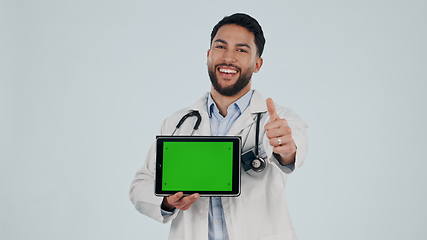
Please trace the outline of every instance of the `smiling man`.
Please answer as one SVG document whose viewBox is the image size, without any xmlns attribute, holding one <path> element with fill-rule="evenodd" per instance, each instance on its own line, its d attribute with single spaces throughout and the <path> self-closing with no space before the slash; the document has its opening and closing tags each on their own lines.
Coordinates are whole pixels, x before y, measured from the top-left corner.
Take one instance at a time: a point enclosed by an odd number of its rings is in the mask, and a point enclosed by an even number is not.
<svg viewBox="0 0 427 240">
<path fill-rule="evenodd" d="M 250 88 L 250 82 L 253 72 L 258 72 L 262 65 L 263 61 L 255 43 L 254 34 L 244 27 L 233 24 L 227 24 L 218 29 L 219 28 L 214 29 L 213 35 L 211 41 L 211 49 L 208 50 L 208 71 L 214 91 L 215 91 L 224 96 L 234 96 L 240 92 L 245 94 Z M 245 88 L 249 88 L 245 91 L 240 91 Z"/>
<path fill-rule="evenodd" d="M 249 15 L 238 13 L 224 18 L 214 26 L 211 35 L 211 46 L 207 53 L 207 68 L 212 86 L 210 91 L 193 105 L 175 113 L 164 121 L 161 130 L 161 135 L 191 135 L 193 130 L 193 122 L 184 124 L 177 131 L 175 128 L 180 119 L 190 112 L 197 111 L 202 118 L 199 129 L 193 134 L 220 136 L 229 135 L 242 136 L 242 152 L 252 151 L 258 149 L 262 158 L 266 159 L 262 171 L 241 168 L 241 194 L 237 197 L 200 197 L 198 193 L 184 197 L 182 192 L 163 198 L 154 196 L 155 156 L 155 148 L 154 143 L 149 152 L 144 167 L 138 171 L 130 188 L 130 198 L 138 211 L 158 221 L 165 223 L 171 221 L 170 239 L 207 239 L 211 240 L 236 239 L 241 240 L 275 239 L 288 240 L 296 238 L 288 213 L 285 188 L 287 177 L 297 167 L 301 165 L 305 157 L 307 147 L 306 124 L 294 113 L 287 108 L 276 106 L 270 98 L 265 100 L 257 91 L 251 89 L 252 74 L 258 72 L 263 64 L 262 56 L 265 41 L 262 29 L 256 20 Z M 255 126 L 257 122 L 261 122 L 259 134 L 260 145 L 256 147 L 255 140 L 256 136 Z M 283 87 L 281 82 L 272 82 L 277 87 Z"/>
</svg>

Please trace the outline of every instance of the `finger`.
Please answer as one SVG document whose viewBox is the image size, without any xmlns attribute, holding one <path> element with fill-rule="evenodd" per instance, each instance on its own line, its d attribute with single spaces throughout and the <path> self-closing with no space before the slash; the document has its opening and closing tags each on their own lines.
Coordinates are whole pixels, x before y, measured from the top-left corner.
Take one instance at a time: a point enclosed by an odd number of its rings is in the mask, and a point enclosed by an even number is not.
<svg viewBox="0 0 427 240">
<path fill-rule="evenodd" d="M 177 203 L 176 207 L 182 210 L 186 210 L 187 209 L 197 200 L 198 200 L 200 195 L 197 193 L 196 193 L 189 196 L 183 198 Z"/>
<path fill-rule="evenodd" d="M 200 195 L 196 193 L 197 194 L 194 194 L 188 197 L 190 197 L 190 202 L 184 206 L 183 206 L 182 210 L 186 210 L 192 206 L 193 203 L 194 205 L 194 201 L 195 202 L 199 199 Z"/>
<path fill-rule="evenodd" d="M 271 98 L 267 98 L 266 103 L 268 112 L 270 117 L 270 121 L 272 121 L 278 118 L 279 118 L 278 114 L 277 114 L 275 106 L 273 100 Z"/>
<path fill-rule="evenodd" d="M 291 129 L 288 127 L 279 127 L 281 128 L 276 128 L 266 131 L 266 135 L 269 139 L 274 138 L 285 136 L 292 135 L 291 133 Z"/>
<path fill-rule="evenodd" d="M 286 119 L 277 119 L 273 121 L 269 121 L 266 125 L 265 123 L 264 129 L 266 130 L 269 130 L 274 128 L 278 128 L 283 126 L 284 127 L 288 127 L 288 121 L 287 123 Z"/>
<path fill-rule="evenodd" d="M 288 144 L 293 141 L 291 136 L 287 135 L 289 136 L 283 136 L 269 139 L 269 141 L 270 145 L 274 147 Z M 279 138 L 280 140 L 280 145 L 279 142 Z"/>
<path fill-rule="evenodd" d="M 285 144 L 287 145 L 276 146 L 278 147 L 273 147 L 273 152 L 283 155 L 287 155 L 292 154 L 296 152 L 296 146 L 293 144 Z"/>
<path fill-rule="evenodd" d="M 179 201 L 183 196 L 183 192 L 179 192 L 175 193 L 175 194 L 168 197 L 167 196 L 168 203 L 173 205 L 175 203 Z"/>
<path fill-rule="evenodd" d="M 194 201 L 198 199 L 199 196 L 200 195 L 196 193 L 185 197 L 184 197 L 181 199 L 176 203 L 177 207 L 181 207 L 188 204 L 193 202 Z"/>
</svg>

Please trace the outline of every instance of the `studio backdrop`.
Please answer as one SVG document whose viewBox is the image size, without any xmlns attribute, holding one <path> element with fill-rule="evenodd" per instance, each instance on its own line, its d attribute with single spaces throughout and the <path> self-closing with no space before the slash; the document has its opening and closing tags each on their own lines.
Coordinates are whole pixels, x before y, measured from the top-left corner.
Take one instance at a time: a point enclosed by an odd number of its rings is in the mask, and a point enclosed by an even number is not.
<svg viewBox="0 0 427 240">
<path fill-rule="evenodd" d="M 205 61 L 212 27 L 224 16 L 237 12 L 247 13 L 255 17 L 263 27 L 266 39 L 263 68 L 252 79 L 253 87 L 280 105 L 290 108 L 309 124 L 309 152 L 304 165 L 288 176 L 287 190 L 291 218 L 299 239 L 393 240 L 402 239 L 421 240 L 427 238 L 427 179 L 426 174 L 427 70 L 427 2 L 414 0 L 326 1 L 132 1 L 60 0 L 23 1 L 1 0 L 0 8 L 0 239 L 22 240 L 127 239 L 167 239 L 169 226 L 158 223 L 137 212 L 128 198 L 129 186 L 137 169 L 143 166 L 148 149 L 159 132 L 162 120 L 174 112 L 189 105 L 211 89 Z"/>
</svg>

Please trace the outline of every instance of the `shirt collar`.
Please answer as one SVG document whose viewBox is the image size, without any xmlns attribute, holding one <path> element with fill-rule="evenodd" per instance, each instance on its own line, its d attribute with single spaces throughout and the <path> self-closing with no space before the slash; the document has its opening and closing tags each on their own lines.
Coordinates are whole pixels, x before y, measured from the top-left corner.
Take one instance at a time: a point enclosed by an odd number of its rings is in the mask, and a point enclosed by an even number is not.
<svg viewBox="0 0 427 240">
<path fill-rule="evenodd" d="M 233 103 L 229 106 L 235 105 L 241 113 L 244 112 L 249 105 L 251 99 L 253 94 L 254 90 L 250 90 L 244 95 L 238 99 Z M 213 113 L 214 109 L 218 109 L 210 93 L 208 94 L 207 109 L 210 119 L 212 116 L 212 111 Z"/>
</svg>

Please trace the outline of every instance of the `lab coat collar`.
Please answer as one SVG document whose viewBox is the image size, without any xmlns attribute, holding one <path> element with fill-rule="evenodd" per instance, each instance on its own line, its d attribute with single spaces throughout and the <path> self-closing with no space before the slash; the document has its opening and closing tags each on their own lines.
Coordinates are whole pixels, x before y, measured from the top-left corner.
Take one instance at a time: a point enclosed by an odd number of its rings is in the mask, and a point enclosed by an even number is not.
<svg viewBox="0 0 427 240">
<path fill-rule="evenodd" d="M 235 122 L 231 128 L 228 135 L 237 135 L 244 129 L 249 126 L 255 121 L 256 117 L 255 117 L 257 113 L 263 113 L 267 112 L 266 102 L 262 95 L 257 91 L 255 90 L 253 94 L 252 98 L 248 107 L 242 114 Z M 208 92 L 191 106 L 190 107 L 191 110 L 195 110 L 199 111 L 200 115 L 201 115 L 202 119 L 199 129 L 195 135 L 207 136 L 211 135 L 210 128 L 210 123 L 209 116 L 207 110 L 207 104 L 208 100 L 209 92 Z"/>
</svg>

